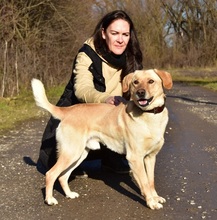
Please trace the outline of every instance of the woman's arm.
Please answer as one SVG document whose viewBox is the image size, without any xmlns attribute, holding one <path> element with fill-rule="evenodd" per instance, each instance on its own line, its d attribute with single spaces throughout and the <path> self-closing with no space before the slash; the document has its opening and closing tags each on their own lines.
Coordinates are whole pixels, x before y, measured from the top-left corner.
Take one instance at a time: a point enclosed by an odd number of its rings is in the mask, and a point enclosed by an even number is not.
<svg viewBox="0 0 217 220">
<path fill-rule="evenodd" d="M 93 103 L 101 103 L 105 102 L 107 98 L 108 98 L 112 95 L 111 94 L 104 92 L 100 92 L 95 89 L 93 80 L 93 76 L 91 72 L 88 69 L 92 62 L 92 61 L 84 52 L 80 52 L 77 56 L 74 70 L 73 71 L 75 75 L 74 81 L 75 79 L 74 87 L 76 96 L 80 102 Z"/>
</svg>

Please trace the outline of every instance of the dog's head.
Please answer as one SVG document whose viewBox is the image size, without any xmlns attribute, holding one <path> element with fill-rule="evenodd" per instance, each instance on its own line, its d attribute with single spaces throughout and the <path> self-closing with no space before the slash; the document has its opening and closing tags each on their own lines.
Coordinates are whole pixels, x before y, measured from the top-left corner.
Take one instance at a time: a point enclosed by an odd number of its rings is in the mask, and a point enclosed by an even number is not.
<svg viewBox="0 0 217 220">
<path fill-rule="evenodd" d="M 123 92 L 125 93 L 129 91 L 130 93 L 131 98 L 138 107 L 143 110 L 149 110 L 158 107 L 162 106 L 164 103 L 165 96 L 163 88 L 170 89 L 172 88 L 173 82 L 172 84 L 172 79 L 170 73 L 163 71 L 155 69 L 151 69 L 149 70 L 138 70 L 133 73 L 128 74 L 123 80 L 122 85 Z"/>
</svg>

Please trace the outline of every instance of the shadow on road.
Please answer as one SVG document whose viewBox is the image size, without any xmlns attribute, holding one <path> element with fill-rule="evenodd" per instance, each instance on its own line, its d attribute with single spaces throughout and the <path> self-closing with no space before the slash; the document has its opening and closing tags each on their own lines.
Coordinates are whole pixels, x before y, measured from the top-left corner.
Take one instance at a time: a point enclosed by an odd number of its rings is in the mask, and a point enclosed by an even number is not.
<svg viewBox="0 0 217 220">
<path fill-rule="evenodd" d="M 144 199 L 140 194 L 139 188 L 136 185 L 133 180 L 132 176 L 127 174 L 123 175 L 107 172 L 102 172 L 101 169 L 101 164 L 100 160 L 96 160 L 94 161 L 84 161 L 81 165 L 81 169 L 85 171 L 88 175 L 88 179 L 89 178 L 96 180 L 100 180 L 104 182 L 104 184 L 112 188 L 118 192 L 143 205 L 147 207 Z M 40 173 L 45 174 L 45 172 L 40 172 L 42 171 L 37 168 L 37 163 L 33 161 L 31 157 L 25 156 L 24 155 L 23 160 L 27 165 L 36 167 Z M 54 187 L 54 189 L 60 193 L 60 194 L 64 195 L 64 193 L 58 181 L 56 181 Z M 72 176 L 69 179 L 69 183 L 75 179 L 75 178 L 79 178 L 79 176 L 70 175 Z M 41 189 L 43 197 L 45 200 L 45 188 Z"/>
<path fill-rule="evenodd" d="M 167 97 L 181 99 L 185 101 L 187 101 L 191 102 L 204 104 L 213 105 L 217 105 L 217 103 L 216 102 L 208 101 L 198 100 L 186 97 L 174 95 L 167 95 Z"/>
</svg>

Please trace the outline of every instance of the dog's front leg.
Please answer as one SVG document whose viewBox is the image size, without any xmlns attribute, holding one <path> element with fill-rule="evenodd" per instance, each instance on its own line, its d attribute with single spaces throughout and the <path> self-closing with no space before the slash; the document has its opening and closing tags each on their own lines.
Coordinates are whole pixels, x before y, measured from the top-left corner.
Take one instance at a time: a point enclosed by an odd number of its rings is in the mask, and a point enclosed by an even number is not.
<svg viewBox="0 0 217 220">
<path fill-rule="evenodd" d="M 162 197 L 158 196 L 158 195 L 155 189 L 154 174 L 155 165 L 156 159 L 156 154 L 151 154 L 149 155 L 144 158 L 144 162 L 147 175 L 147 176 L 149 183 L 152 194 L 152 195 L 154 199 L 155 200 L 160 203 L 164 203 L 167 201 Z"/>
<path fill-rule="evenodd" d="M 128 154 L 127 158 L 132 171 L 134 177 L 141 191 L 141 193 L 145 198 L 148 207 L 149 207 L 154 210 L 155 209 L 160 209 L 164 206 L 157 201 L 154 198 L 147 174 L 146 169 L 144 165 L 144 158 L 141 156 L 131 155 L 129 156 Z"/>
</svg>

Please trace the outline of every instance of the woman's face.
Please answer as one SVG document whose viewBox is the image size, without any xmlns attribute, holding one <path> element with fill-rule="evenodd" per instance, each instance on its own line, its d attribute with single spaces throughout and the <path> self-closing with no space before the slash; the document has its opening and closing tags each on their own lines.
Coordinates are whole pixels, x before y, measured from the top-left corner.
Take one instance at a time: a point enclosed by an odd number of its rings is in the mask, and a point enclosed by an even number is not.
<svg viewBox="0 0 217 220">
<path fill-rule="evenodd" d="M 106 28 L 108 29 L 104 30 L 103 28 L 102 33 L 102 38 L 105 39 L 106 42 L 110 51 L 117 55 L 121 55 L 125 50 L 127 46 L 130 39 L 130 26 L 128 22 L 122 19 L 119 19 L 114 21 Z"/>
</svg>

